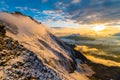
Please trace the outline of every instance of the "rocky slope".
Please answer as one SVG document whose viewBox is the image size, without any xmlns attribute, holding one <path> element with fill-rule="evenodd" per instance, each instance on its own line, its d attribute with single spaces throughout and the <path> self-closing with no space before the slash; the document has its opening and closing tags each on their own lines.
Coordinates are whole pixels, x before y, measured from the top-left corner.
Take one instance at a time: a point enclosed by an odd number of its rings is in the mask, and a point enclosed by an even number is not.
<svg viewBox="0 0 120 80">
<path fill-rule="evenodd" d="M 80 77 L 85 70 L 81 70 L 84 69 L 80 66 L 81 64 L 86 62 L 86 58 L 80 53 L 76 52 L 72 49 L 66 44 L 62 41 L 56 37 L 51 33 L 50 33 L 44 25 L 37 22 L 31 18 L 27 16 L 25 16 L 19 13 L 15 13 L 9 14 L 11 13 L 6 13 L 0 12 L 0 23 L 5 26 L 5 28 L 7 31 L 7 36 L 9 36 L 9 37 L 5 37 L 0 39 L 1 41 L 1 45 L 3 45 L 0 53 L 2 57 L 0 59 L 1 59 L 1 63 L 2 65 L 0 66 L 1 78 L 5 78 L 9 80 L 9 79 L 18 80 L 18 78 L 24 78 L 22 79 L 29 78 L 35 78 L 35 80 L 79 80 L 87 80 L 87 78 L 86 77 L 79 79 L 74 79 L 76 78 L 72 76 L 68 73 L 75 73 L 75 70 L 78 70 L 79 72 L 78 76 L 79 75 Z M 14 39 L 13 41 L 11 38 L 8 38 L 11 37 Z M 19 43 L 23 45 L 24 46 L 19 45 Z M 16 41 L 15 41 L 14 40 L 18 40 Z"/>
<path fill-rule="evenodd" d="M 10 37 L 6 37 L 2 38 L 0 36 L 0 44 L 1 48 L 0 55 L 0 80 L 30 80 L 34 79 L 41 80 L 59 80 L 63 79 L 59 76 L 60 75 L 53 70 L 44 65 L 43 64 L 41 60 L 32 52 L 28 50 L 21 45 L 16 41 L 15 41 L 11 38 Z"/>
</svg>

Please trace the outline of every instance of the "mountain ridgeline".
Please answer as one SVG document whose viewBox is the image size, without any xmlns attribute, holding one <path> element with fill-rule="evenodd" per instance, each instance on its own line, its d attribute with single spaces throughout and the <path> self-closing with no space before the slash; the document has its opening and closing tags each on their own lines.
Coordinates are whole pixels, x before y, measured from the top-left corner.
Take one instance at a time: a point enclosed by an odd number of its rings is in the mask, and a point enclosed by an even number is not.
<svg viewBox="0 0 120 80">
<path fill-rule="evenodd" d="M 88 60 L 82 55 L 82 53 L 77 52 L 73 49 L 69 45 L 65 43 L 55 36 L 49 31 L 48 31 L 46 26 L 29 17 L 17 12 L 12 13 L 0 12 L 0 79 L 5 80 L 3 79 L 12 80 L 19 80 L 17 79 L 24 80 L 33 80 L 31 79 L 40 80 L 84 80 L 88 80 L 88 78 L 82 73 L 88 73 L 86 72 L 85 72 L 84 67 L 81 67 L 82 64 L 86 64 L 84 63 Z M 73 75 L 70 74 L 75 74 L 79 76 L 80 77 L 76 79 Z"/>
</svg>

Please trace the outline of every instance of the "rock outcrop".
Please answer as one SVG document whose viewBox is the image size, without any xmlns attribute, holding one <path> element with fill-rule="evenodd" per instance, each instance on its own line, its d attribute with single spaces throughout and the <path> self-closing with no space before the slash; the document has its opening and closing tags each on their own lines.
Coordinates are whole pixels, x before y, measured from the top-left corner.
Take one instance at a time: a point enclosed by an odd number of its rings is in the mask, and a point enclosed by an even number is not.
<svg viewBox="0 0 120 80">
<path fill-rule="evenodd" d="M 0 35 L 0 80 L 33 80 L 31 79 L 38 80 L 60 80 L 62 79 L 57 72 L 56 72 L 43 64 L 41 60 L 37 57 L 37 55 L 31 51 L 27 49 L 21 45 L 20 45 L 18 41 L 16 41 L 9 37 L 5 36 L 4 32 L 6 31 L 4 29 L 2 24 L 2 27 L 0 24 L 0 32 L 4 34 L 4 36 L 2 35 Z"/>
<path fill-rule="evenodd" d="M 2 45 L 0 53 L 1 57 L 0 58 L 0 75 L 1 79 L 16 80 L 21 79 L 19 80 L 25 79 L 29 80 L 33 78 L 33 79 L 38 80 L 79 80 L 81 79 L 76 79 L 69 74 L 72 73 L 76 72 L 76 69 L 80 71 L 82 71 L 78 65 L 79 65 L 86 62 L 86 59 L 82 54 L 75 51 L 71 48 L 65 43 L 55 36 L 50 32 L 47 29 L 43 24 L 37 22 L 31 18 L 27 16 L 24 16 L 20 13 L 8 13 L 0 12 L 0 23 L 2 23 L 7 31 L 6 30 L 6 35 L 10 37 L 1 37 L 0 41 L 0 45 Z M 81 78 L 82 80 L 86 80 L 86 76 L 85 78 Z M 81 73 L 78 74 L 81 76 Z"/>
</svg>

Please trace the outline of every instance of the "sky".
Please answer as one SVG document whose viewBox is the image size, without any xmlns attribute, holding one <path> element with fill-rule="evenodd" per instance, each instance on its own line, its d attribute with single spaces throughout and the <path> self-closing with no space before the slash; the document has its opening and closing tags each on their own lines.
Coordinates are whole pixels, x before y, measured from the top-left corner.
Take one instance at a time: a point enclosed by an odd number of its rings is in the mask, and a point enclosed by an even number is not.
<svg viewBox="0 0 120 80">
<path fill-rule="evenodd" d="M 32 17 L 38 21 L 39 21 L 45 24 L 50 26 L 51 27 L 79 27 L 84 25 L 88 26 L 94 24 L 101 24 L 109 26 L 115 26 L 120 27 L 120 0 L 0 0 L 0 11 L 4 11 L 11 12 L 17 11 L 22 13 L 24 14 Z"/>
</svg>

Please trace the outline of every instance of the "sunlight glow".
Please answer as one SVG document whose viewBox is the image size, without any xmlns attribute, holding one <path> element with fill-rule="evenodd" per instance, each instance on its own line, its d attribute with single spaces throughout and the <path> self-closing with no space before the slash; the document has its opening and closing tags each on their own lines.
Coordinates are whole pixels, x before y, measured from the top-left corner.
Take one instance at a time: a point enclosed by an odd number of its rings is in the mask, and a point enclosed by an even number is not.
<svg viewBox="0 0 120 80">
<path fill-rule="evenodd" d="M 95 31 L 97 31 L 95 32 L 101 31 L 105 29 L 105 26 L 103 25 L 94 25 L 96 26 L 91 29 Z"/>
</svg>

